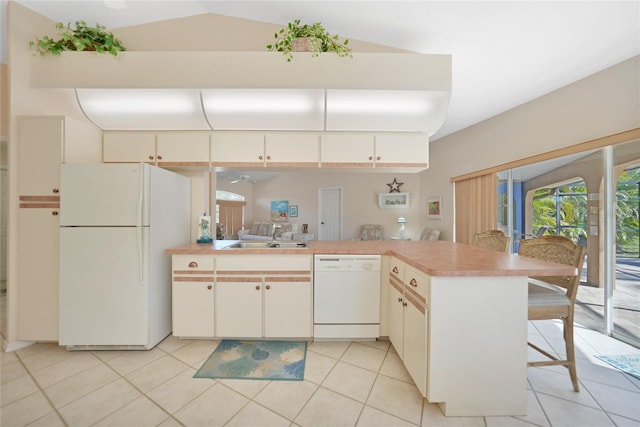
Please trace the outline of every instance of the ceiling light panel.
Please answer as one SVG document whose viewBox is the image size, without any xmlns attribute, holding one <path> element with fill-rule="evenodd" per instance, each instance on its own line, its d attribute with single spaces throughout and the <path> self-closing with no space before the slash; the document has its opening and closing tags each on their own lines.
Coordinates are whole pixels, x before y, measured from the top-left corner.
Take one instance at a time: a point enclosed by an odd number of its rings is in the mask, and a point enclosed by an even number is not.
<svg viewBox="0 0 640 427">
<path fill-rule="evenodd" d="M 384 131 L 414 131 L 425 132 L 430 136 L 438 130 L 444 121 L 448 107 L 450 93 L 446 91 L 373 90 L 348 90 L 328 89 L 326 96 L 326 131 L 361 131 L 365 130 Z"/>
<path fill-rule="evenodd" d="M 324 89 L 207 89 L 202 91 L 202 102 L 208 120 L 214 130 L 324 130 Z"/>
<path fill-rule="evenodd" d="M 211 130 L 203 114 L 199 90 L 175 89 L 76 89 L 77 99 L 86 116 L 99 127 L 105 130 Z"/>
</svg>

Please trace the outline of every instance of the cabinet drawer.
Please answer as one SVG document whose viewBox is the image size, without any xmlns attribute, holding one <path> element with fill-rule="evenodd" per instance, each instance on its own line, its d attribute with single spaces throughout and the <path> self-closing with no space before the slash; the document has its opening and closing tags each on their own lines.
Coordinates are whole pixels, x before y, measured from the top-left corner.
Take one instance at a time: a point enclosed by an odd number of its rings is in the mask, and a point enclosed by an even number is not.
<svg viewBox="0 0 640 427">
<path fill-rule="evenodd" d="M 172 260 L 174 274 L 189 274 L 189 272 L 198 272 L 204 274 L 213 274 L 214 266 L 214 257 L 209 256 L 173 255 Z"/>
<path fill-rule="evenodd" d="M 394 257 L 391 257 L 390 262 L 389 271 L 391 275 L 396 277 L 397 278 L 401 281 L 405 280 L 404 279 L 405 269 L 405 263 L 401 261 Z"/>
<path fill-rule="evenodd" d="M 426 300 L 427 298 L 429 286 L 429 276 L 426 274 L 412 267 L 407 265 L 405 268 L 405 276 L 404 281 L 406 288 L 413 291 Z"/>
</svg>

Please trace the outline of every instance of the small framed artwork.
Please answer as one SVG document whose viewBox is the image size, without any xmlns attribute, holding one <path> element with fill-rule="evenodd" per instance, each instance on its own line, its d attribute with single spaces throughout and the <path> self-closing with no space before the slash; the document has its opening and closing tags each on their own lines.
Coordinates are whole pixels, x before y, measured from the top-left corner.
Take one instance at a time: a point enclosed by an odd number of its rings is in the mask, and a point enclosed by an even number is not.
<svg viewBox="0 0 640 427">
<path fill-rule="evenodd" d="M 296 205 L 290 205 L 289 208 L 289 216 L 292 217 L 298 217 L 298 206 Z"/>
<path fill-rule="evenodd" d="M 378 196 L 379 208 L 410 208 L 410 197 L 409 193 L 401 193 L 395 192 L 393 193 L 379 193 Z"/>
<path fill-rule="evenodd" d="M 433 197 L 427 199 L 427 219 L 442 219 L 442 197 Z"/>
<path fill-rule="evenodd" d="M 271 201 L 271 220 L 274 222 L 280 222 L 288 220 L 289 210 L 289 206 L 288 201 Z"/>
</svg>

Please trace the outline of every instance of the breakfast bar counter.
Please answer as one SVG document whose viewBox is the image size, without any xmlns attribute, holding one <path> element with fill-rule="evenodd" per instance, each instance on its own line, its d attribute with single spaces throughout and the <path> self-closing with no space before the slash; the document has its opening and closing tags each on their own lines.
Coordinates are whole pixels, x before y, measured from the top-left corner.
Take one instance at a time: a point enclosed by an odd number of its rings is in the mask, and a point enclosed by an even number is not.
<svg viewBox="0 0 640 427">
<path fill-rule="evenodd" d="M 380 277 L 381 327 L 385 324 L 383 336 L 388 336 L 421 394 L 430 402 L 437 403 L 446 416 L 476 416 L 527 415 L 527 302 L 528 276 L 569 275 L 578 273 L 575 268 L 447 241 L 310 241 L 308 247 L 294 248 L 241 248 L 236 241 L 218 241 L 208 245 L 190 244 L 166 250 L 185 265 L 196 259 L 205 270 L 211 269 L 211 284 L 216 288 L 216 301 L 224 309 L 217 286 L 229 288 L 228 280 L 245 281 L 259 270 L 304 271 L 293 264 L 301 259 L 306 269 L 313 268 L 313 255 L 383 255 L 384 261 Z M 227 337 L 217 320 L 216 332 L 209 335 L 219 339 Z M 293 322 L 283 314 L 279 314 L 285 324 L 304 324 L 305 320 Z M 187 305 L 183 309 L 193 319 L 193 306 Z M 246 322 L 243 316 L 233 325 Z M 184 280 L 193 281 L 193 276 L 187 275 Z"/>
<path fill-rule="evenodd" d="M 265 248 L 257 249 L 227 248 L 239 241 L 232 240 L 219 240 L 209 244 L 201 244 L 193 243 L 165 250 L 168 254 L 195 255 L 269 254 L 338 254 L 391 255 L 432 276 L 523 276 L 546 275 L 567 275 L 576 274 L 575 268 L 493 251 L 473 247 L 469 245 L 446 241 L 308 241 L 309 247 L 297 249 Z"/>
</svg>

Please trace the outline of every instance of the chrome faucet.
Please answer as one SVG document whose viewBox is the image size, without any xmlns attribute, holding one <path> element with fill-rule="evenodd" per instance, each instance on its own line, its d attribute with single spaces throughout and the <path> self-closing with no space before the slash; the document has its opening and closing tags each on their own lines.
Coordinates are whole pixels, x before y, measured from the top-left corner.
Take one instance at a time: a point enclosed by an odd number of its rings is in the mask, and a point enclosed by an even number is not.
<svg viewBox="0 0 640 427">
<path fill-rule="evenodd" d="M 272 236 L 272 240 L 275 241 L 276 239 L 276 233 L 277 229 L 283 228 L 282 227 L 282 225 L 278 224 L 274 224 L 274 228 Z"/>
</svg>

